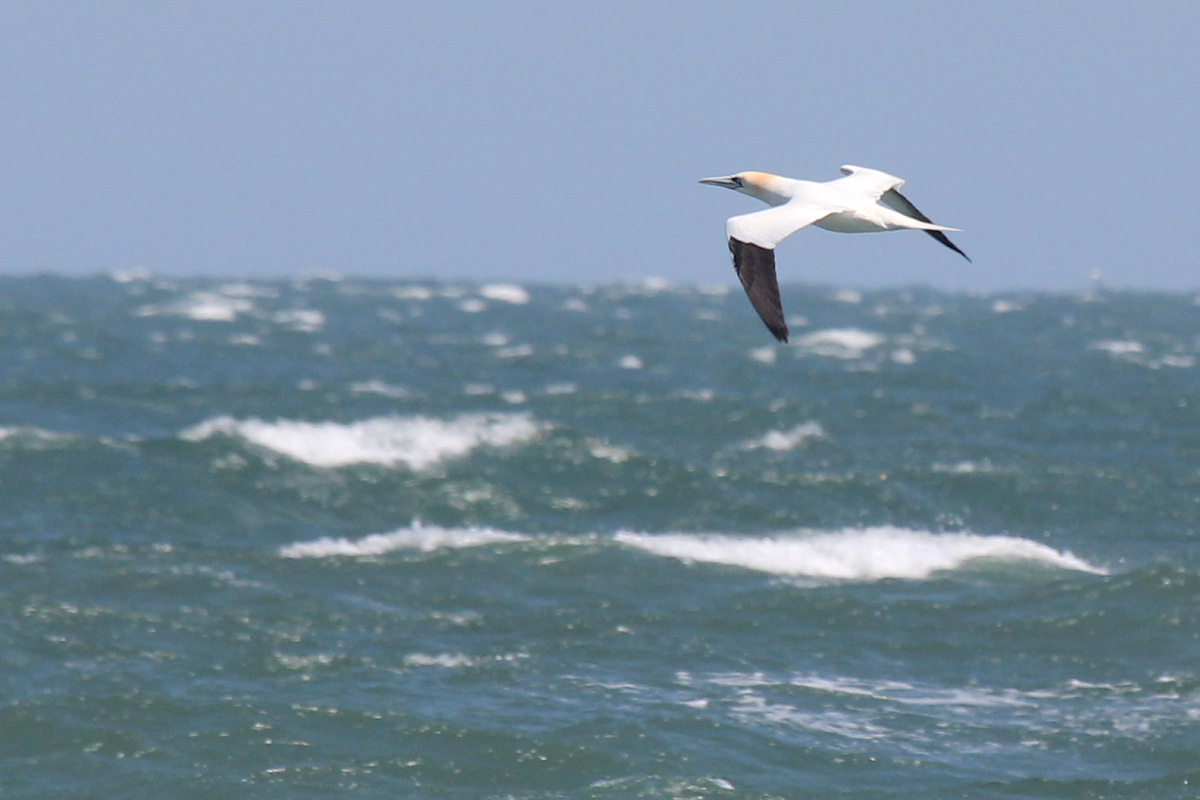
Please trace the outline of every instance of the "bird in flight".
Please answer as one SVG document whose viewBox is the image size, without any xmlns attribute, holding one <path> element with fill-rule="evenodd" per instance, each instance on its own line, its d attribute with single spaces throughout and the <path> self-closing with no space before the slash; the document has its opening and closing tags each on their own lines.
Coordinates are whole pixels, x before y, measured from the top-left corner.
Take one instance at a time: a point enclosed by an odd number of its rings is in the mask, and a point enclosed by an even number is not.
<svg viewBox="0 0 1200 800">
<path fill-rule="evenodd" d="M 826 182 L 803 181 L 761 172 L 747 171 L 724 177 L 704 178 L 700 183 L 728 188 L 766 202 L 772 208 L 728 218 L 726 229 L 735 270 L 754 308 L 773 335 L 782 342 L 788 342 L 788 332 L 781 304 L 775 266 L 774 248 L 784 239 L 804 227 L 814 225 L 834 232 L 855 233 L 913 229 L 925 231 L 943 245 L 970 260 L 944 233 L 956 229 L 934 224 L 898 191 L 905 180 L 880 171 L 846 164 L 840 168 L 846 177 Z"/>
</svg>

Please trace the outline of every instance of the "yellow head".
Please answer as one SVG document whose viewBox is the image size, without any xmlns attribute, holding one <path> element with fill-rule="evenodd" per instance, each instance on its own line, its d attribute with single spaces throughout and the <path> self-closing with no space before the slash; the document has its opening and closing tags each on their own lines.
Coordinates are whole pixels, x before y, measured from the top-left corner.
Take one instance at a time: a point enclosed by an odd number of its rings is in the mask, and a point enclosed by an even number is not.
<svg viewBox="0 0 1200 800">
<path fill-rule="evenodd" d="M 778 176 L 767 173 L 755 171 L 745 171 L 730 176 L 701 179 L 700 183 L 725 187 L 756 198 L 771 205 L 777 205 L 787 202 L 789 195 L 783 193 L 780 183 L 785 180 Z"/>
</svg>

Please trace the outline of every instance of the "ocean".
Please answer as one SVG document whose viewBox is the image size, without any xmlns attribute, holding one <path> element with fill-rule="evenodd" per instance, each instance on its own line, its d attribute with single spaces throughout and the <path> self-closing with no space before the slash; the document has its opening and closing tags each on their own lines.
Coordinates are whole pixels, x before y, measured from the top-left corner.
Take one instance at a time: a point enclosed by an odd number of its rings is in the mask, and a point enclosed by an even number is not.
<svg viewBox="0 0 1200 800">
<path fill-rule="evenodd" d="M 738 289 L 643 282 L 582 286 L 315 277 L 267 281 L 177 280 L 127 272 L 104 277 L 0 277 L 0 797 L 23 798 L 1196 798 L 1200 781 L 1200 297 L 1127 291 L 976 294 L 785 285 L 792 344 L 776 345 Z"/>
</svg>

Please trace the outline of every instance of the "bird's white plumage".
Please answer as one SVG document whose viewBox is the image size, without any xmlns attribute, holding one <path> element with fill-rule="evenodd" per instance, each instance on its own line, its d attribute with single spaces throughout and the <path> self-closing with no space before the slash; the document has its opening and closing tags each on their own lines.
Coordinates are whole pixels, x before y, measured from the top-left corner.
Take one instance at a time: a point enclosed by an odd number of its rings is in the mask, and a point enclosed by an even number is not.
<svg viewBox="0 0 1200 800">
<path fill-rule="evenodd" d="M 744 172 L 728 177 L 703 179 L 702 183 L 724 186 L 767 202 L 772 208 L 731 218 L 727 223 L 727 235 L 761 247 L 773 248 L 797 230 L 813 224 L 831 231 L 850 233 L 913 229 L 929 231 L 953 231 L 957 229 L 934 224 L 923 218 L 896 190 L 906 182 L 899 177 L 877 170 L 845 164 L 840 169 L 846 176 L 826 183 L 792 179 L 760 172 Z"/>
<path fill-rule="evenodd" d="M 887 191 L 904 186 L 905 180 L 878 170 L 851 165 L 843 165 L 839 169 L 846 177 L 829 182 L 833 184 L 871 195 L 877 200 Z"/>
<path fill-rule="evenodd" d="M 770 331 L 782 341 L 787 341 L 788 332 L 781 306 L 775 269 L 774 249 L 784 238 L 809 225 L 844 233 L 875 232 L 905 229 L 923 230 L 942 244 L 970 260 L 943 232 L 957 229 L 934 224 L 898 191 L 905 180 L 884 172 L 852 165 L 841 166 L 844 177 L 826 182 L 803 181 L 760 172 L 744 172 L 729 176 L 702 179 L 702 183 L 729 188 L 767 203 L 771 208 L 728 218 L 726 228 L 735 269 L 752 304 Z"/>
<path fill-rule="evenodd" d="M 829 211 L 821 207 L 810 205 L 791 203 L 786 203 L 765 210 L 732 217 L 727 220 L 726 230 L 729 237 L 770 249 L 775 247 L 779 242 L 796 231 L 811 224 L 828 215 Z"/>
</svg>

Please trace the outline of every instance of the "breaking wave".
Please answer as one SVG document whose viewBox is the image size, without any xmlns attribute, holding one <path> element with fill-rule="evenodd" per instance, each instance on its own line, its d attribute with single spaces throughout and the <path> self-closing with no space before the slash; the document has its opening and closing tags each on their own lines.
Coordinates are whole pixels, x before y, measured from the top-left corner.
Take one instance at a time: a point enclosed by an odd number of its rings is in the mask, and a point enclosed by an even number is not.
<svg viewBox="0 0 1200 800">
<path fill-rule="evenodd" d="M 324 537 L 316 540 L 294 543 L 280 549 L 280 555 L 287 558 L 319 558 L 343 556 L 359 557 L 380 555 L 399 550 L 411 550 L 426 552 L 447 548 L 451 549 L 472 547 L 490 544 L 526 541 L 528 536 L 482 527 L 446 528 L 415 524 L 389 533 L 374 534 L 358 539 Z"/>
<path fill-rule="evenodd" d="M 189 441 L 202 441 L 218 436 L 238 438 L 314 467 L 335 468 L 357 464 L 402 465 L 417 471 L 428 469 L 448 460 L 463 457 L 480 446 L 503 447 L 526 442 L 537 436 L 543 428 L 527 414 L 475 413 L 444 420 L 422 416 L 388 416 L 347 423 L 278 420 L 270 422 L 255 418 L 240 420 L 225 416 L 210 419 L 180 433 L 180 437 Z"/>
<path fill-rule="evenodd" d="M 746 450 L 767 449 L 782 452 L 792 450 L 807 440 L 825 438 L 825 432 L 821 425 L 814 421 L 808 421 L 785 431 L 775 430 L 770 430 L 763 436 L 743 443 L 741 447 Z"/>
<path fill-rule="evenodd" d="M 844 329 L 827 329 L 814 332 L 798 338 L 795 343 L 802 350 L 818 355 L 844 359 L 860 359 L 866 351 L 882 344 L 886 340 L 883 336 L 876 333 L 853 328 Z"/>
<path fill-rule="evenodd" d="M 787 534 L 756 538 L 711 534 L 645 534 L 620 531 L 615 537 L 618 542 L 653 554 L 690 562 L 726 564 L 778 575 L 837 580 L 866 581 L 886 579 L 926 579 L 937 572 L 958 569 L 973 561 L 1035 562 L 1050 567 L 1100 574 L 1107 571 L 1075 556 L 1031 540 L 1007 536 L 984 536 L 967 533 L 934 533 L 887 526 L 809 534 Z"/>
</svg>

